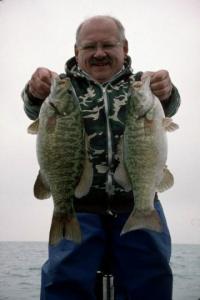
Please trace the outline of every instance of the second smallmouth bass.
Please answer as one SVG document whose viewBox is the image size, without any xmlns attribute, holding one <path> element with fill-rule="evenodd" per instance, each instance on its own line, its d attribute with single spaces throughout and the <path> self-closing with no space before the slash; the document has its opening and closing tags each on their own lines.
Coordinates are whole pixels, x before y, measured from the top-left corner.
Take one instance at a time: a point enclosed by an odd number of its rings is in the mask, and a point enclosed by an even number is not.
<svg viewBox="0 0 200 300">
<path fill-rule="evenodd" d="M 150 86 L 150 77 L 146 77 L 141 81 L 137 81 L 133 83 L 132 90 L 132 95 L 128 102 L 126 124 L 123 138 L 121 140 L 120 151 L 120 163 L 114 174 L 115 180 L 127 191 L 133 190 L 134 202 L 134 208 L 124 226 L 122 230 L 122 234 L 133 230 L 142 229 L 148 229 L 159 232 L 162 232 L 162 225 L 158 214 L 154 207 L 154 200 L 156 192 L 161 192 L 171 187 L 174 182 L 173 176 L 166 166 L 167 154 L 167 142 L 166 131 L 175 131 L 179 126 L 173 122 L 171 118 L 165 117 L 163 109 L 159 100 L 152 92 Z"/>
</svg>

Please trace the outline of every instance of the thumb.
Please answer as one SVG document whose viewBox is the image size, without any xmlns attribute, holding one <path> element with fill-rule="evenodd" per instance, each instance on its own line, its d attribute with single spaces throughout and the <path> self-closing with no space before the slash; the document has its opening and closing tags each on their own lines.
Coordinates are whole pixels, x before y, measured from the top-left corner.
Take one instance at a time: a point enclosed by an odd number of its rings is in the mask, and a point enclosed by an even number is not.
<svg viewBox="0 0 200 300">
<path fill-rule="evenodd" d="M 52 71 L 49 70 L 50 74 L 50 80 L 51 84 L 52 84 L 55 78 L 59 76 L 58 75 L 56 72 Z"/>
<path fill-rule="evenodd" d="M 53 71 L 51 71 L 51 78 L 53 79 L 57 77 L 58 75 L 59 74 Z"/>
<path fill-rule="evenodd" d="M 141 80 L 145 79 L 147 77 L 152 77 L 154 74 L 155 73 L 151 71 L 147 71 L 143 73 L 141 77 Z"/>
</svg>

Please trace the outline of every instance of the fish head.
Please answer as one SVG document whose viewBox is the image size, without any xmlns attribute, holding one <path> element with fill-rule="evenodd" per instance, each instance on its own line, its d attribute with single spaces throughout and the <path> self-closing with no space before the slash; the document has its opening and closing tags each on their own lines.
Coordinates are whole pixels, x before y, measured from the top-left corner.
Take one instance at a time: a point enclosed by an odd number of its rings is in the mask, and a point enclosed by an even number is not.
<svg viewBox="0 0 200 300">
<path fill-rule="evenodd" d="M 58 76 L 52 80 L 51 91 L 49 96 L 48 99 L 49 104 L 54 108 L 55 112 L 55 114 L 62 116 L 69 114 L 74 111 L 77 106 L 77 104 L 74 99 L 72 95 L 72 88 L 70 79 L 66 77 L 67 78 L 61 78 Z"/>
<path fill-rule="evenodd" d="M 154 105 L 155 97 L 152 92 L 150 86 L 150 76 L 146 76 L 140 81 L 135 81 L 132 85 L 132 93 L 134 109 L 137 117 L 141 117 L 145 115 L 153 106 Z"/>
</svg>

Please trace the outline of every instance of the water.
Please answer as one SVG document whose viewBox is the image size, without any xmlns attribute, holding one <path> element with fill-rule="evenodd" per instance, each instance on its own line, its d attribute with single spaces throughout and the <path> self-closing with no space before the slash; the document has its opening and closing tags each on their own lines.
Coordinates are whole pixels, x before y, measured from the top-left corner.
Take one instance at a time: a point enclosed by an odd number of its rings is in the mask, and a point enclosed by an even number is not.
<svg viewBox="0 0 200 300">
<path fill-rule="evenodd" d="M 173 245 L 173 250 L 172 254 L 171 265 L 174 275 L 174 300 L 200 300 L 200 245 Z"/>
<path fill-rule="evenodd" d="M 0 242 L 0 300 L 38 300 L 40 291 L 40 269 L 47 257 L 47 243 L 43 242 Z M 200 299 L 200 245 L 173 245 L 173 253 L 171 261 L 171 265 L 174 275 L 174 295 L 173 300 L 196 300 Z"/>
<path fill-rule="evenodd" d="M 40 272 L 41 266 L 47 258 L 47 244 L 42 242 L 0 242 L 0 300 L 39 300 L 40 278 Z"/>
</svg>

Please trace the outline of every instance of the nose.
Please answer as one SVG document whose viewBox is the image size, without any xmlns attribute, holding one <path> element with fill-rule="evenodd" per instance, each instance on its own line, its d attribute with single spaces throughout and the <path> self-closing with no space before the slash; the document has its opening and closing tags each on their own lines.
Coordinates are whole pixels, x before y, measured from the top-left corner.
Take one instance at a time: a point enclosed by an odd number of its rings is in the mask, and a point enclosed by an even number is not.
<svg viewBox="0 0 200 300">
<path fill-rule="evenodd" d="M 94 57 L 105 57 L 106 55 L 106 54 L 102 46 L 98 45 L 97 45 L 95 50 Z"/>
</svg>

